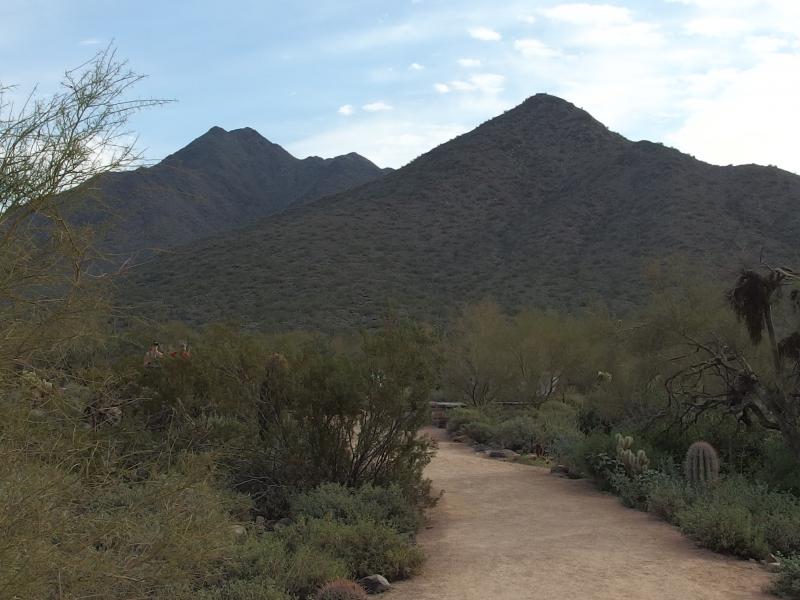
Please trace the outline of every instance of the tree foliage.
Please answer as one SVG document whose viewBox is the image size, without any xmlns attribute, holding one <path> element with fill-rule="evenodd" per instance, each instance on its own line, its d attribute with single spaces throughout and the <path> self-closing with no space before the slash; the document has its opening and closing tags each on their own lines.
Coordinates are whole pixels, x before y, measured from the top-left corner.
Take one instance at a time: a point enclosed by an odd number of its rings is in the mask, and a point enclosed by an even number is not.
<svg viewBox="0 0 800 600">
<path fill-rule="evenodd" d="M 103 173 L 128 167 L 138 159 L 126 122 L 135 111 L 161 103 L 156 100 L 128 99 L 131 88 L 143 78 L 129 69 L 126 62 L 118 59 L 113 48 L 109 47 L 78 68 L 65 73 L 59 92 L 48 97 L 32 92 L 20 106 L 10 99 L 13 88 L 0 84 L 0 366 L 11 360 L 26 363 L 39 350 L 80 336 L 86 331 L 91 316 L 106 306 L 100 286 L 105 278 L 88 273 L 94 259 L 91 230 L 78 225 L 70 216 L 80 200 L 69 195 L 69 190 Z"/>
</svg>

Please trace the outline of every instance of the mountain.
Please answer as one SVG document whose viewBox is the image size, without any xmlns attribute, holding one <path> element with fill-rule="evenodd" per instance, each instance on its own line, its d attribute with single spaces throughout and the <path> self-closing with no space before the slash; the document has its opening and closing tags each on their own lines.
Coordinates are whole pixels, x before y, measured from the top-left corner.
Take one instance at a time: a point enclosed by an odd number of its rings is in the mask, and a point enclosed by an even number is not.
<svg viewBox="0 0 800 600">
<path fill-rule="evenodd" d="M 132 253 L 146 254 L 155 249 L 169 248 L 248 225 L 293 205 L 307 203 L 326 195 L 356 187 L 383 175 L 384 171 L 360 155 L 353 153 L 330 159 L 311 157 L 299 160 L 249 127 L 228 131 L 214 126 L 206 133 L 152 167 L 106 174 L 71 192 L 91 200 L 73 217 L 78 222 L 92 225 L 101 232 L 100 247 L 110 255 L 117 255 L 121 261 Z"/>
<path fill-rule="evenodd" d="M 712 166 L 657 143 L 628 141 L 567 101 L 541 93 L 466 134 L 440 146 L 402 168 L 366 185 L 291 209 L 230 236 L 218 236 L 180 249 L 133 273 L 125 287 L 131 301 L 151 302 L 154 316 L 197 322 L 232 319 L 250 326 L 270 328 L 310 327 L 331 329 L 371 325 L 388 307 L 436 322 L 445 320 L 458 305 L 491 297 L 510 308 L 525 306 L 574 307 L 601 299 L 620 311 L 631 307 L 643 297 L 643 267 L 647 261 L 678 255 L 710 274 L 732 273 L 745 260 L 763 256 L 798 266 L 797 240 L 800 233 L 800 177 L 770 166 Z"/>
</svg>

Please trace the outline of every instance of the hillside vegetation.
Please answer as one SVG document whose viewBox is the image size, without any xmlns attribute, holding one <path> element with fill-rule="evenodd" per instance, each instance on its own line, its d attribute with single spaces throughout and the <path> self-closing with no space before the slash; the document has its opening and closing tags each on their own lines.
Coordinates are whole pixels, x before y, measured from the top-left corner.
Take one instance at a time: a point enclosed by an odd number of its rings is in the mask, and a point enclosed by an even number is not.
<svg viewBox="0 0 800 600">
<path fill-rule="evenodd" d="M 603 299 L 616 309 L 629 309 L 641 300 L 645 263 L 679 255 L 710 273 L 729 276 L 745 261 L 757 261 L 761 251 L 773 262 L 791 259 L 796 255 L 800 177 L 777 169 L 757 166 L 713 167 L 659 144 L 627 141 L 566 101 L 542 93 L 472 131 L 429 152 L 398 171 L 363 186 L 284 213 L 246 229 L 181 248 L 179 252 L 162 257 L 133 274 L 124 287 L 125 302 L 149 303 L 152 316 L 198 322 L 231 318 L 247 325 L 270 328 L 371 326 L 390 305 L 425 321 L 444 322 L 457 306 L 491 297 L 509 309 L 530 305 L 573 308 Z"/>
</svg>

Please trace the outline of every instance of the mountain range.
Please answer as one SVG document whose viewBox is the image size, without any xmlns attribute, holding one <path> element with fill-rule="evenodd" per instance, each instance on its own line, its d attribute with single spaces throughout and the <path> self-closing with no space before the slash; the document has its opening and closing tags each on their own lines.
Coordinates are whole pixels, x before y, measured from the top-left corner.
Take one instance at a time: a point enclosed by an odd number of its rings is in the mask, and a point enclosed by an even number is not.
<svg viewBox="0 0 800 600">
<path fill-rule="evenodd" d="M 733 272 L 745 261 L 757 260 L 760 255 L 797 265 L 797 239 L 800 232 L 800 176 L 762 165 L 716 167 L 657 143 L 627 140 L 567 101 L 539 93 L 517 107 L 428 152 L 402 168 L 355 187 L 310 201 L 301 199 L 280 204 L 281 210 L 254 224 L 187 244 L 133 271 L 123 283 L 126 300 L 148 307 L 153 317 L 198 323 L 232 319 L 247 326 L 271 329 L 370 327 L 389 309 L 433 322 L 445 322 L 461 304 L 492 298 L 510 309 L 531 306 L 571 308 L 600 300 L 619 312 L 639 303 L 645 290 L 643 267 L 649 261 L 679 256 L 709 276 Z M 200 222 L 216 209 L 204 203 L 194 212 Z M 242 169 L 239 154 L 217 172 Z M 239 191 L 220 186 L 217 197 L 235 196 Z M 184 202 L 192 202 L 190 188 L 182 190 Z M 274 170 L 264 173 L 262 187 L 269 182 Z M 283 156 L 275 146 L 267 147 L 277 156 Z M 207 136 L 226 137 L 213 129 Z M 189 154 L 205 152 L 200 146 Z"/>
<path fill-rule="evenodd" d="M 326 159 L 311 157 L 299 160 L 249 127 L 229 131 L 214 126 L 209 131 L 154 166 L 102 175 L 70 193 L 88 199 L 73 217 L 79 223 L 92 225 L 99 233 L 99 246 L 111 262 L 121 262 L 133 255 L 139 258 L 150 256 L 156 251 L 173 248 L 212 235 L 218 235 L 247 225 L 292 206 L 313 201 L 323 196 L 358 186 L 383 175 L 385 171 L 356 153 Z"/>
</svg>

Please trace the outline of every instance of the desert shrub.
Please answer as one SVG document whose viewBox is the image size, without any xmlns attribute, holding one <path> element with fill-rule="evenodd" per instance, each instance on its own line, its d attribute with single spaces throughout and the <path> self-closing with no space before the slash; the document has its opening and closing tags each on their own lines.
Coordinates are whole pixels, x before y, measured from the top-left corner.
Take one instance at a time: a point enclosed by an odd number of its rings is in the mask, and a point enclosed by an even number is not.
<svg viewBox="0 0 800 600">
<path fill-rule="evenodd" d="M 765 558 L 770 551 L 763 530 L 746 507 L 732 503 L 714 503 L 700 500 L 677 513 L 679 525 L 682 531 L 704 546 L 716 551 L 732 554 L 746 558 Z"/>
<path fill-rule="evenodd" d="M 781 597 L 796 600 L 800 599 L 800 555 L 795 555 L 788 557 L 781 557 L 781 565 L 778 577 L 774 583 L 771 591 Z"/>
<path fill-rule="evenodd" d="M 219 586 L 191 592 L 177 598 L 184 600 L 289 600 L 289 596 L 281 589 L 275 581 L 266 577 L 261 577 L 253 579 L 229 579 Z"/>
<path fill-rule="evenodd" d="M 800 552 L 800 499 L 787 493 L 772 491 L 766 485 L 750 482 L 741 477 L 730 477 L 700 496 L 686 508 L 677 512 L 677 519 L 681 529 L 704 545 L 713 549 L 749 558 L 764 558 L 771 552 L 778 552 L 788 555 Z"/>
<path fill-rule="evenodd" d="M 482 413 L 477 409 L 461 408 L 452 410 L 448 414 L 447 431 L 451 433 L 461 433 L 462 428 L 468 423 L 473 422 L 480 421 L 483 417 Z"/>
<path fill-rule="evenodd" d="M 397 325 L 364 336 L 361 347 L 349 353 L 338 350 L 322 339 L 304 346 L 264 371 L 256 405 L 261 443 L 237 467 L 237 479 L 245 489 L 258 497 L 260 507 L 265 511 L 281 509 L 291 493 L 312 488 L 324 482 L 335 482 L 352 487 L 396 484 L 412 496 L 426 493 L 422 471 L 431 458 L 433 442 L 417 435 L 418 429 L 429 421 L 429 397 L 433 384 L 433 360 L 429 335 L 419 328 Z M 285 495 L 275 497 L 276 491 Z"/>
<path fill-rule="evenodd" d="M 350 580 L 339 579 L 328 583 L 317 592 L 315 596 L 315 600 L 367 600 L 368 597 L 366 591 L 356 583 Z"/>
<path fill-rule="evenodd" d="M 63 595 L 86 594 L 101 597 L 121 597 L 166 594 L 168 590 L 201 587 L 218 579 L 225 563 L 234 557 L 232 526 L 234 518 L 249 509 L 249 500 L 222 488 L 223 478 L 210 454 L 189 454 L 176 447 L 169 460 L 163 459 L 160 447 L 150 448 L 148 438 L 124 423 L 93 426 L 85 410 L 93 394 L 80 386 L 70 385 L 33 410 L 25 399 L 24 384 L 17 384 L 11 393 L 0 392 L 0 532 L 5 543 L 0 546 L 0 596 L 7 592 L 26 597 L 49 597 L 60 590 Z M 185 523 L 193 523 L 188 532 Z"/>
<path fill-rule="evenodd" d="M 350 568 L 345 561 L 335 555 L 328 549 L 315 546 L 316 539 L 309 539 L 307 544 L 303 544 L 294 548 L 286 563 L 286 570 L 277 578 L 289 593 L 303 598 L 311 594 L 322 586 L 326 582 L 334 579 L 346 577 Z"/>
<path fill-rule="evenodd" d="M 527 453 L 533 452 L 541 437 L 540 428 L 538 422 L 532 416 L 519 416 L 500 422 L 493 430 L 492 435 L 493 439 L 497 441 L 500 446 L 514 450 L 518 452 Z"/>
<path fill-rule="evenodd" d="M 484 421 L 476 421 L 465 424 L 460 430 L 466 435 L 478 443 L 483 444 L 489 444 L 495 440 L 495 429 L 493 425 Z"/>
<path fill-rule="evenodd" d="M 779 436 L 773 434 L 765 436 L 760 455 L 751 461 L 751 474 L 753 478 L 764 482 L 772 488 L 787 491 L 800 496 L 800 470 L 797 465 L 797 460 Z"/>
<path fill-rule="evenodd" d="M 291 553 L 297 548 L 308 548 L 341 561 L 347 569 L 345 576 L 357 578 L 376 573 L 382 574 L 391 580 L 407 578 L 417 572 L 422 564 L 423 556 L 421 550 L 413 545 L 408 536 L 402 535 L 391 528 L 371 520 L 362 519 L 352 523 L 344 523 L 326 519 L 303 519 L 290 526 L 280 530 L 277 534 Z"/>
<path fill-rule="evenodd" d="M 652 487 L 659 476 L 656 471 L 651 470 L 640 473 L 634 475 L 630 475 L 623 470 L 615 470 L 609 474 L 609 483 L 612 489 L 620 498 L 624 505 L 636 509 L 643 510 L 647 509 L 649 496 Z"/>
<path fill-rule="evenodd" d="M 343 560 L 310 539 L 305 544 L 303 540 L 294 540 L 291 545 L 277 532 L 250 536 L 239 546 L 236 559 L 230 563 L 226 574 L 229 579 L 250 582 L 251 587 L 261 585 L 265 577 L 269 581 L 274 581 L 276 586 L 289 594 L 303 598 L 315 591 L 327 581 L 348 576 L 348 567 Z"/>
<path fill-rule="evenodd" d="M 677 514 L 687 508 L 693 500 L 695 490 L 688 486 L 683 478 L 672 474 L 656 471 L 657 475 L 650 481 L 647 492 L 647 510 L 672 523 L 677 522 Z"/>
<path fill-rule="evenodd" d="M 599 456 L 609 459 L 615 455 L 616 448 L 614 439 L 608 434 L 596 432 L 582 437 L 576 437 L 576 442 L 568 447 L 565 453 L 558 457 L 569 467 L 570 471 L 583 476 L 604 477 L 608 469 L 606 465 L 601 465 L 601 461 L 597 461 Z"/>
<path fill-rule="evenodd" d="M 392 528 L 400 532 L 414 533 L 421 525 L 421 509 L 405 495 L 400 487 L 395 485 L 383 487 L 368 485 L 358 489 L 352 489 L 333 482 L 319 486 L 313 490 L 297 495 L 292 501 L 292 514 L 297 518 L 305 517 L 318 519 L 327 517 L 346 523 L 352 523 L 364 519 L 369 519 Z"/>
</svg>

